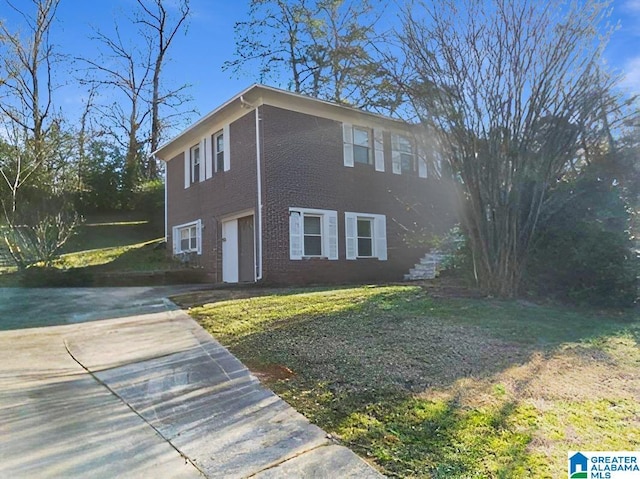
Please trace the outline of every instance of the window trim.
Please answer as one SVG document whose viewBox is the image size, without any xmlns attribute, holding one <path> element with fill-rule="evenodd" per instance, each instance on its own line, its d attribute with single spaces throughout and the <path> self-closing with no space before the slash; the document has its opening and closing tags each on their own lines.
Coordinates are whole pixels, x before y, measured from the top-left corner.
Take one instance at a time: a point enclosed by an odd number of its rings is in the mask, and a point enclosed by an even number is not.
<svg viewBox="0 0 640 479">
<path fill-rule="evenodd" d="M 299 260 L 307 258 L 321 258 L 331 260 L 338 260 L 338 230 L 337 211 L 333 210 L 328 210 L 307 208 L 289 207 L 289 259 L 294 260 Z M 321 255 L 306 255 L 304 249 L 304 216 L 320 217 L 321 235 Z"/>
<path fill-rule="evenodd" d="M 391 136 L 392 164 L 392 172 L 395 174 L 410 174 L 416 172 L 416 149 L 412 138 L 407 135 L 396 133 L 392 133 Z M 404 168 L 402 159 L 404 155 L 409 155 L 411 158 L 411 164 L 409 169 Z M 409 147 L 410 151 L 408 152 L 401 148 L 401 142 L 405 142 Z"/>
<path fill-rule="evenodd" d="M 356 216 L 356 258 L 375 258 L 377 257 L 375 248 L 376 244 L 375 237 L 375 218 L 370 216 L 361 216 Z M 365 255 L 361 254 L 360 249 L 360 239 L 369 239 L 371 242 L 371 255 Z M 370 226 L 370 236 L 366 237 L 359 235 L 358 226 L 359 221 L 367 221 Z"/>
<path fill-rule="evenodd" d="M 372 140 L 373 132 L 371 128 L 361 126 L 353 125 L 351 130 L 352 132 L 353 157 L 354 163 L 372 166 L 374 165 L 372 150 Z M 366 148 L 367 152 L 367 162 L 358 161 L 356 153 L 357 148 Z M 363 145 L 356 142 L 356 132 L 359 131 L 367 134 L 367 146 Z"/>
<path fill-rule="evenodd" d="M 382 214 L 378 214 L 355 212 L 345 212 L 345 251 L 347 260 L 368 259 L 376 258 L 381 261 L 387 261 L 387 243 L 386 216 Z M 371 233 L 372 245 L 372 256 L 359 256 L 357 225 L 358 219 L 365 219 L 372 220 L 372 229 Z"/>
<path fill-rule="evenodd" d="M 303 257 L 325 257 L 325 248 L 323 239 L 325 235 L 325 232 L 323 226 L 323 215 L 312 213 L 301 213 L 302 225 L 302 230 L 301 232 L 303 241 L 302 242 L 302 249 Z M 320 254 L 308 254 L 306 250 L 306 245 L 305 239 L 308 237 L 320 237 Z M 307 233 L 305 230 L 305 218 L 316 218 L 319 220 L 320 234 L 315 234 Z"/>
<path fill-rule="evenodd" d="M 214 173 L 220 173 L 225 171 L 225 140 L 224 129 L 213 134 L 214 158 Z M 222 144 L 222 150 L 219 149 L 220 143 Z"/>
<path fill-rule="evenodd" d="M 174 226 L 172 227 L 173 250 L 173 254 L 176 255 L 190 253 L 196 253 L 201 256 L 202 252 L 202 222 L 199 218 L 198 220 Z M 189 248 L 182 250 L 182 231 L 187 230 L 195 229 L 196 248 L 191 248 L 191 235 L 189 238 Z"/>
<path fill-rule="evenodd" d="M 200 147 L 200 142 L 190 147 L 189 152 L 190 160 L 191 180 L 191 184 L 197 183 L 201 181 L 200 175 L 201 165 L 200 167 L 202 153 Z M 197 150 L 197 163 L 195 153 Z"/>
</svg>

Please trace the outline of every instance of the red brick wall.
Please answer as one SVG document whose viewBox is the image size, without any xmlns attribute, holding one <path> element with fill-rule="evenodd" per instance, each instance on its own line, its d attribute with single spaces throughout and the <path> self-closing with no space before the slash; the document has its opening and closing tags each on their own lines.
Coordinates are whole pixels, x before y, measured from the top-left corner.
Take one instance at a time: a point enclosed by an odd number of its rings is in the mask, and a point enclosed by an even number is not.
<svg viewBox="0 0 640 479">
<path fill-rule="evenodd" d="M 215 282 L 222 282 L 221 265 L 221 227 L 220 217 L 256 207 L 256 180 L 255 115 L 252 111 L 230 125 L 230 171 L 214 173 L 212 178 L 193 184 L 188 188 L 184 189 L 184 154 L 180 154 L 167 163 L 168 194 L 168 238 L 167 247 L 170 252 L 172 248 L 172 227 L 178 225 L 201 219 L 203 223 L 202 240 L 202 255 L 191 255 L 195 263 L 208 271 Z"/>
<path fill-rule="evenodd" d="M 411 248 L 406 245 L 402 225 L 413 229 L 414 223 L 425 226 L 436 234 L 442 234 L 453 225 L 452 196 L 442 182 L 419 178 L 417 172 L 412 175 L 395 175 L 391 173 L 391 154 L 389 134 L 385 134 L 385 172 L 376 172 L 372 165 L 356 164 L 352 169 L 343 165 L 342 124 L 338 122 L 264 105 L 262 112 L 264 231 L 264 282 L 289 284 L 366 281 L 399 280 L 425 251 L 424 248 Z M 338 232 L 339 260 L 333 261 L 318 259 L 289 260 L 289 207 L 297 207 L 336 210 L 338 214 Z M 344 211 L 386 215 L 388 252 L 388 260 L 367 259 L 345 260 Z"/>
<path fill-rule="evenodd" d="M 343 160 L 342 126 L 340 122 L 264 105 L 260 108 L 263 191 L 263 282 L 268 283 L 290 284 L 331 283 L 399 280 L 425 252 L 425 248 L 413 248 L 406 245 L 404 227 L 423 226 L 437 234 L 443 234 L 454 222 L 451 192 L 443 182 L 419 178 L 417 172 L 412 175 L 394 175 L 391 171 L 391 154 L 389 133 L 385 133 L 385 172 L 376 172 L 373 166 L 357 164 L 352 168 L 344 167 Z M 168 249 L 172 247 L 171 226 L 201 219 L 204 224 L 202 254 L 194 260 L 207 271 L 215 282 L 221 282 L 221 217 L 251 208 L 256 208 L 256 183 L 255 112 L 251 112 L 230 125 L 231 170 L 184 189 L 184 162 L 182 153 L 168 163 Z M 328 209 L 338 211 L 338 234 L 339 260 L 333 261 L 318 258 L 289 261 L 289 207 Z M 367 259 L 345 260 L 344 211 L 386 215 L 388 252 L 388 260 Z"/>
</svg>

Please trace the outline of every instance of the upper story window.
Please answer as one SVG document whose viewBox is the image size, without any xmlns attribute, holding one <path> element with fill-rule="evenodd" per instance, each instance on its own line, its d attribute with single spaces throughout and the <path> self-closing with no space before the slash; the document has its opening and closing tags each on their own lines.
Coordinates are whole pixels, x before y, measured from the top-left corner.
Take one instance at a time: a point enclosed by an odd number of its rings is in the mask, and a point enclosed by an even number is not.
<svg viewBox="0 0 640 479">
<path fill-rule="evenodd" d="M 343 139 L 343 154 L 344 166 L 350 167 L 354 167 L 355 163 L 374 165 L 375 171 L 381 172 L 385 172 L 384 138 L 383 131 L 377 128 L 369 128 L 354 126 L 348 123 L 342 123 Z"/>
<path fill-rule="evenodd" d="M 191 174 L 191 183 L 196 183 L 200 181 L 200 148 L 199 144 L 194 146 L 190 148 Z"/>
<path fill-rule="evenodd" d="M 224 147 L 225 149 L 224 140 L 224 134 L 222 130 L 214 135 L 214 142 L 215 150 L 214 154 L 215 160 L 215 171 L 220 172 L 224 171 L 224 162 L 225 158 Z"/>
<path fill-rule="evenodd" d="M 352 130 L 353 132 L 353 155 L 355 163 L 369 164 L 373 164 L 373 160 L 371 152 L 371 131 L 368 129 L 354 126 Z"/>
<path fill-rule="evenodd" d="M 407 137 L 401 135 L 393 134 L 391 135 L 392 151 L 392 160 L 393 174 L 409 173 L 415 171 L 415 156 L 413 146 L 411 140 Z"/>
</svg>

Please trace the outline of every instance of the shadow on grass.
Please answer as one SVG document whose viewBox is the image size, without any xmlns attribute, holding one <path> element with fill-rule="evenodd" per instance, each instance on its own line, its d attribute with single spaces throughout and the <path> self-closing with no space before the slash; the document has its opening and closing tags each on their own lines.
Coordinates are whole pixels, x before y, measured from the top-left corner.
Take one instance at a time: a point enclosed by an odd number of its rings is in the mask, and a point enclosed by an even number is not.
<svg viewBox="0 0 640 479">
<path fill-rule="evenodd" d="M 196 283 L 204 280 L 202 270 L 184 267 L 185 265 L 168 257 L 159 240 L 140 245 L 134 245 L 128 248 L 95 251 L 93 256 L 87 257 L 84 266 L 82 260 L 75 259 L 74 267 L 65 267 L 64 261 L 56 267 L 47 268 L 38 266 L 33 266 L 23 271 L 14 271 L 0 275 L 0 287 L 73 287 L 96 286 L 133 286 L 184 283 Z"/>
<path fill-rule="evenodd" d="M 150 241 L 163 235 L 163 227 L 160 223 L 141 218 L 134 213 L 123 213 L 108 215 L 97 215 L 89 216 L 84 223 L 79 226 L 76 233 L 64 246 L 63 253 L 71 253 L 102 248 L 110 248 L 126 246 Z"/>
<path fill-rule="evenodd" d="M 338 436 L 362 455 L 374 458 L 386 474 L 399 476 L 464 477 L 530 477 L 549 476 L 547 463 L 527 449 L 538 426 L 536 412 L 530 404 L 520 402 L 499 389 L 480 392 L 484 398 L 472 407 L 458 397 L 423 395 L 425 391 L 448 390 L 461 381 L 481 381 L 530 362 L 533 354 L 552 355 L 568 342 L 597 342 L 597 338 L 632 331 L 638 345 L 637 317 L 634 312 L 619 314 L 591 313 L 570 308 L 505 301 L 430 298 L 418 287 L 405 286 L 338 290 L 301 295 L 286 291 L 277 296 L 239 300 L 192 310 L 192 314 L 254 371 L 261 372 L 279 364 L 292 372 L 287 378 L 267 378 L 267 384 L 315 423 Z M 539 374 L 533 369 L 517 386 L 522 388 Z"/>
</svg>

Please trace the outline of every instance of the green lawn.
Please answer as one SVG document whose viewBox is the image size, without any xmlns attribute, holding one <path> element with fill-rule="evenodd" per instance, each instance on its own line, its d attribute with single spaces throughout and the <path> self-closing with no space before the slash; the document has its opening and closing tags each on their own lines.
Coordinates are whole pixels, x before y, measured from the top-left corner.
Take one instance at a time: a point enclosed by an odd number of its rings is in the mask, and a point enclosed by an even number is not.
<svg viewBox="0 0 640 479">
<path fill-rule="evenodd" d="M 97 273 L 130 272 L 143 272 L 184 268 L 183 264 L 168 258 L 166 251 L 161 245 L 163 238 L 162 227 L 132 213 L 97 215 L 90 217 L 78 227 L 76 233 L 63 247 L 61 256 L 53 264 L 54 269 L 62 271 L 71 271 L 79 276 L 85 277 Z M 21 280 L 15 267 L 2 267 L 0 271 L 0 285 L 9 285 L 20 284 Z M 36 277 L 39 273 L 37 266 L 30 273 Z"/>
<path fill-rule="evenodd" d="M 199 322 L 244 362 L 278 394 L 313 421 L 391 477 L 421 477 L 454 478 L 566 477 L 567 450 L 637 450 L 640 446 L 640 321 L 636 311 L 624 313 L 599 313 L 513 301 L 458 299 L 434 299 L 417 286 L 373 286 L 324 290 L 258 290 L 260 297 L 240 297 L 251 293 L 234 292 L 236 299 L 226 300 L 222 292 L 177 298 Z"/>
</svg>

